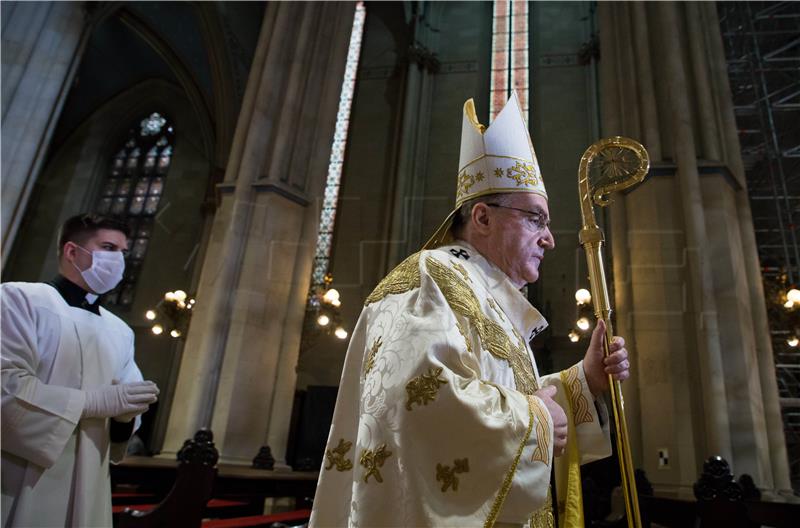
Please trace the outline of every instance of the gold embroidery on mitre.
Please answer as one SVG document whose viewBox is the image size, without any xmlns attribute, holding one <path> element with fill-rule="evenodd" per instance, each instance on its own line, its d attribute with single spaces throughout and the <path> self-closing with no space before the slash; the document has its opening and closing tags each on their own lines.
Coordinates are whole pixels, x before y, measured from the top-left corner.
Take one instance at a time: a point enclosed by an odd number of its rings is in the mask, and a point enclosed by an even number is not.
<svg viewBox="0 0 800 528">
<path fill-rule="evenodd" d="M 506 322 L 502 312 L 499 308 L 495 300 L 490 297 L 486 299 L 489 305 L 495 312 L 498 316 L 502 322 Z"/>
<path fill-rule="evenodd" d="M 455 270 L 461 274 L 466 282 L 472 282 L 472 281 L 467 271 L 462 265 L 457 262 L 452 262 L 452 266 Z"/>
<path fill-rule="evenodd" d="M 472 325 L 477 331 L 484 348 L 497 358 L 506 360 L 512 369 L 517 390 L 527 394 L 531 394 L 538 390 L 538 384 L 535 378 L 530 358 L 524 346 L 515 346 L 503 328 L 483 314 L 477 297 L 467 284 L 455 273 L 433 257 L 428 257 L 425 262 L 430 274 L 445 297 L 452 310 L 458 314 L 468 319 Z"/>
<path fill-rule="evenodd" d="M 549 449 L 550 437 L 549 424 L 547 418 L 546 411 L 534 396 L 528 396 L 534 413 L 536 417 L 536 428 L 537 444 L 532 455 L 531 462 L 541 462 L 548 466 L 549 463 Z"/>
<path fill-rule="evenodd" d="M 382 299 L 388 295 L 405 293 L 420 286 L 419 261 L 420 251 L 407 258 L 395 268 L 380 282 L 369 296 L 365 299 L 365 306 Z"/>
<path fill-rule="evenodd" d="M 457 196 L 466 195 L 475 183 L 484 180 L 484 174 L 480 171 L 474 174 L 470 174 L 465 170 L 458 176 L 457 187 Z"/>
<path fill-rule="evenodd" d="M 386 444 L 383 444 L 374 451 L 368 449 L 363 451 L 360 458 L 360 464 L 365 467 L 367 471 L 364 475 L 364 482 L 367 483 L 370 476 L 374 476 L 377 482 L 382 483 L 383 481 L 379 468 L 383 466 L 384 463 L 393 452 L 387 450 Z"/>
<path fill-rule="evenodd" d="M 518 161 L 513 166 L 506 169 L 506 176 L 516 182 L 517 186 L 535 186 L 538 184 L 538 180 L 535 169 L 533 164 L 525 163 Z"/>
<path fill-rule="evenodd" d="M 500 167 L 494 169 L 494 176 L 498 178 L 502 178 L 503 176 L 503 172 L 502 168 L 498 168 Z"/>
<path fill-rule="evenodd" d="M 345 456 L 352 446 L 352 442 L 348 442 L 341 438 L 336 448 L 327 450 L 325 455 L 327 460 L 325 468 L 327 471 L 335 467 L 337 471 L 347 471 L 353 468 L 352 461 Z"/>
<path fill-rule="evenodd" d="M 567 391 L 571 404 L 574 422 L 576 426 L 585 423 L 589 423 L 593 422 L 593 417 L 589 407 L 588 401 L 584 395 L 580 378 L 579 379 L 578 365 L 574 365 L 565 372 L 565 382 L 567 386 Z"/>
<path fill-rule="evenodd" d="M 530 517 L 530 528 L 555 528 L 555 520 L 552 509 L 552 500 L 551 489 L 548 487 L 547 497 L 545 503 Z"/>
<path fill-rule="evenodd" d="M 364 378 L 367 376 L 374 366 L 376 356 L 379 349 L 382 345 L 382 338 L 380 335 L 373 343 L 365 363 L 364 372 Z"/>
<path fill-rule="evenodd" d="M 442 483 L 441 491 L 446 492 L 449 486 L 454 491 L 458 490 L 459 479 L 456 474 L 469 472 L 469 465 L 467 457 L 462 459 L 455 459 L 454 462 L 453 467 L 437 464 L 436 469 L 436 480 Z"/>
<path fill-rule="evenodd" d="M 489 528 L 493 526 L 497 518 L 510 489 L 517 466 L 530 436 L 534 425 L 534 416 L 533 412 L 534 404 L 532 397 L 528 397 L 528 415 L 529 420 L 527 429 L 521 441 L 511 466 L 507 471 L 500 489 L 493 503 L 488 516 L 484 524 L 484 528 Z"/>
<path fill-rule="evenodd" d="M 408 398 L 406 404 L 406 409 L 411 411 L 414 403 L 421 405 L 426 405 L 435 399 L 440 386 L 449 382 L 439 377 L 444 369 L 441 367 L 429 369 L 428 374 L 422 374 L 414 378 L 407 383 L 406 388 Z"/>
</svg>

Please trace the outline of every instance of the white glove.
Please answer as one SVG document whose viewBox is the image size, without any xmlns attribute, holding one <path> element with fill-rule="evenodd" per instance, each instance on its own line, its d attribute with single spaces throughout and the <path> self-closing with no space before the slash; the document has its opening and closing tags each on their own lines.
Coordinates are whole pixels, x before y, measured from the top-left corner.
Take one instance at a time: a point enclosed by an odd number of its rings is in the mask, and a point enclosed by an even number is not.
<svg viewBox="0 0 800 528">
<path fill-rule="evenodd" d="M 126 414 L 127 421 L 147 410 L 150 404 L 156 402 L 159 391 L 155 383 L 148 381 L 127 383 L 108 386 L 86 391 L 86 398 L 82 418 L 103 418 L 120 417 Z"/>
</svg>

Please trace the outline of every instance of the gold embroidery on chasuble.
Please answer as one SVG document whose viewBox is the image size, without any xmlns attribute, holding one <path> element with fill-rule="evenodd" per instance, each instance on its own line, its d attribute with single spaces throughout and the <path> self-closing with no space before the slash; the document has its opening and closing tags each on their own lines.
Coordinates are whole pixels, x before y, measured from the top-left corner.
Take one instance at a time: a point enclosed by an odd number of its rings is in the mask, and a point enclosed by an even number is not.
<svg viewBox="0 0 800 528">
<path fill-rule="evenodd" d="M 544 505 L 539 508 L 530 518 L 530 528 L 555 528 L 555 520 L 552 509 L 552 500 L 551 489 L 548 487 L 547 497 Z"/>
<path fill-rule="evenodd" d="M 379 349 L 382 345 L 382 338 L 380 335 L 373 343 L 365 363 L 364 372 L 365 379 L 374 366 L 375 358 Z"/>
<path fill-rule="evenodd" d="M 589 406 L 588 400 L 583 393 L 581 380 L 579 379 L 578 365 L 574 365 L 565 372 L 565 380 L 567 387 L 567 394 L 569 398 L 572 409 L 575 426 L 585 423 L 591 423 L 593 419 Z"/>
<path fill-rule="evenodd" d="M 454 312 L 468 319 L 471 324 L 477 331 L 483 347 L 496 358 L 506 360 L 512 369 L 517 390 L 530 395 L 539 389 L 533 370 L 531 360 L 523 343 L 515 346 L 503 328 L 483 314 L 477 297 L 470 287 L 457 274 L 433 257 L 427 257 L 426 262 L 427 269 L 446 299 L 449 305 Z"/>
<path fill-rule="evenodd" d="M 488 516 L 484 524 L 484 528 L 490 528 L 494 525 L 512 484 L 513 478 L 521 456 L 531 434 L 534 423 L 534 404 L 532 397 L 528 397 L 528 412 L 529 416 L 528 427 L 522 439 L 517 451 L 514 459 L 504 478 L 502 485 L 493 503 Z"/>
<path fill-rule="evenodd" d="M 500 319 L 501 321 L 505 322 L 505 319 L 495 300 L 490 297 L 488 299 L 487 297 L 487 302 L 492 309 L 493 309 Z M 518 334 L 515 329 L 515 335 L 519 335 Z"/>
<path fill-rule="evenodd" d="M 436 469 L 436 480 L 443 483 L 442 484 L 441 492 L 446 492 L 449 487 L 454 491 L 458 490 L 459 479 L 456 475 L 460 473 L 464 473 L 469 472 L 469 466 L 467 457 L 462 459 L 455 459 L 452 467 L 440 464 L 437 464 Z"/>
<path fill-rule="evenodd" d="M 405 293 L 420 286 L 419 261 L 420 251 L 407 258 L 395 268 L 380 282 L 369 296 L 365 299 L 365 306 L 380 300 L 388 295 Z"/>
<path fill-rule="evenodd" d="M 469 353 L 472 353 L 472 347 L 468 336 L 465 330 L 463 325 L 457 320 L 456 319 L 456 324 L 457 328 L 464 339 L 465 341 L 466 348 Z"/>
<path fill-rule="evenodd" d="M 325 468 L 327 471 L 335 467 L 337 471 L 347 471 L 353 468 L 352 461 L 345 456 L 352 446 L 352 442 L 348 442 L 341 438 L 336 448 L 327 450 L 325 455 L 327 460 Z"/>
<path fill-rule="evenodd" d="M 494 169 L 494 176 L 498 178 L 502 178 L 503 176 L 503 169 L 498 167 Z"/>
<path fill-rule="evenodd" d="M 406 404 L 406 409 L 411 411 L 414 403 L 421 405 L 426 405 L 435 399 L 440 386 L 447 383 L 447 381 L 439 378 L 443 370 L 442 366 L 437 368 L 430 368 L 427 374 L 422 374 L 414 378 L 406 384 L 406 389 L 408 398 Z"/>
<path fill-rule="evenodd" d="M 467 271 L 460 263 L 456 262 L 452 262 L 452 266 L 455 270 L 461 274 L 466 282 L 472 282 Z"/>
<path fill-rule="evenodd" d="M 374 476 L 377 482 L 382 483 L 383 481 L 379 468 L 383 466 L 384 463 L 393 452 L 387 450 L 386 444 L 383 444 L 374 451 L 368 449 L 363 451 L 360 458 L 360 464 L 366 468 L 366 471 L 364 475 L 364 482 L 367 483 L 370 476 Z"/>
<path fill-rule="evenodd" d="M 537 443 L 530 462 L 541 462 L 548 466 L 549 458 L 549 446 L 551 435 L 547 418 L 546 411 L 534 396 L 528 396 L 531 407 L 536 418 L 536 431 Z"/>
</svg>

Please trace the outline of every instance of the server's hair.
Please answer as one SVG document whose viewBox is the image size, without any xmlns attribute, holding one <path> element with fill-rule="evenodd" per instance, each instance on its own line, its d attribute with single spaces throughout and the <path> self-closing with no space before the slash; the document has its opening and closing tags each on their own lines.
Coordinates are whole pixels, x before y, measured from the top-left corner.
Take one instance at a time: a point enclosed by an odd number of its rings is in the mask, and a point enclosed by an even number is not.
<svg viewBox="0 0 800 528">
<path fill-rule="evenodd" d="M 71 217 L 64 222 L 60 228 L 58 239 L 58 256 L 62 257 L 64 245 L 68 242 L 71 242 L 82 245 L 93 236 L 101 229 L 107 229 L 121 232 L 129 239 L 131 232 L 129 225 L 122 219 L 118 217 L 106 216 L 94 213 L 86 213 Z"/>
</svg>

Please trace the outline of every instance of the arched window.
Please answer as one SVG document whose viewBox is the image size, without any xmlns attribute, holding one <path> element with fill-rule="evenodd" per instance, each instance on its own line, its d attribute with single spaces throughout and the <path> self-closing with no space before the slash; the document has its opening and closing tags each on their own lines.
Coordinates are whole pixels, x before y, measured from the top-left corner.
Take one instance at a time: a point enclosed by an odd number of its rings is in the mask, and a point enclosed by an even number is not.
<svg viewBox="0 0 800 528">
<path fill-rule="evenodd" d="M 150 240 L 155 216 L 158 211 L 173 153 L 175 134 L 173 126 L 160 114 L 155 112 L 133 124 L 124 143 L 113 156 L 95 208 L 97 212 L 116 216 L 125 219 L 131 227 L 131 239 L 126 264 L 126 272 L 122 282 L 104 298 L 106 303 L 126 307 L 132 304 L 136 285 Z"/>
</svg>

